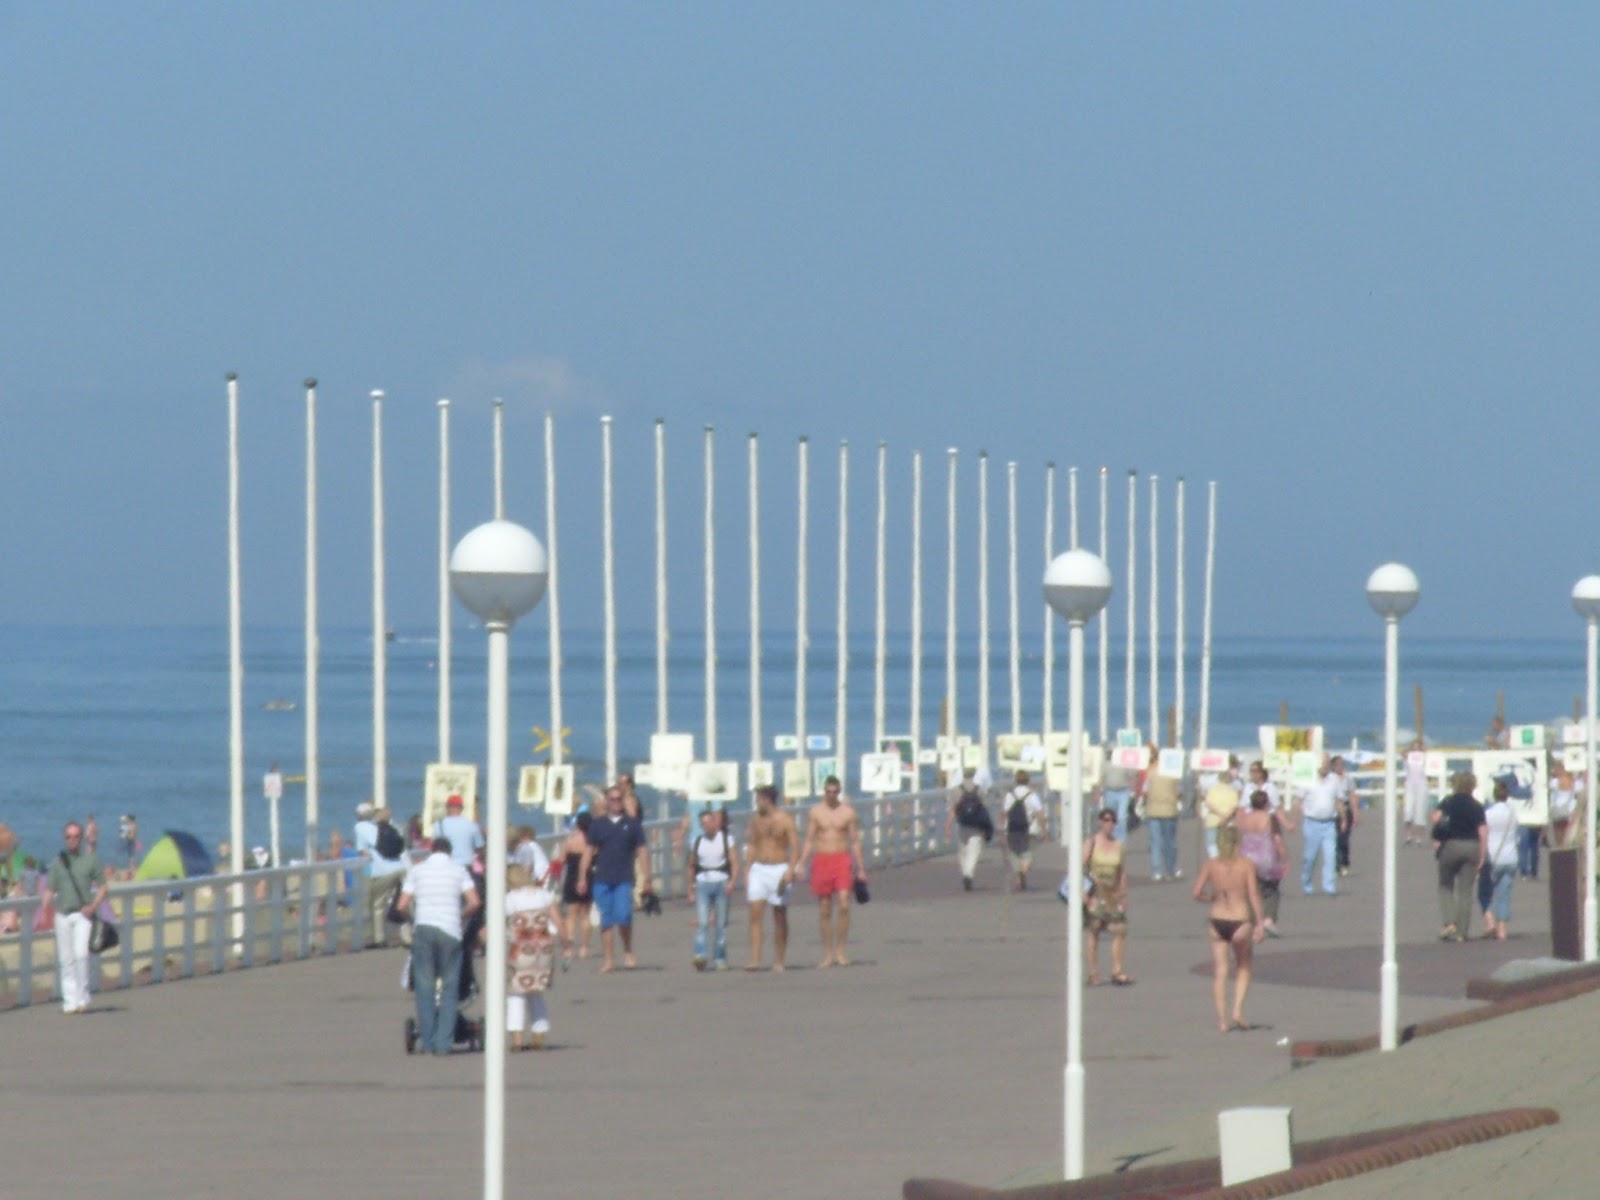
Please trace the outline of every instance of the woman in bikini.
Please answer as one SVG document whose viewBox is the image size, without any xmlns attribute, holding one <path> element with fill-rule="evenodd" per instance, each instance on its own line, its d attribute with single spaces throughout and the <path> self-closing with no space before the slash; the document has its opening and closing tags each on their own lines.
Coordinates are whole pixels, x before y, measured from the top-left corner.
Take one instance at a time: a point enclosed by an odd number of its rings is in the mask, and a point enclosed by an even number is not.
<svg viewBox="0 0 1600 1200">
<path fill-rule="evenodd" d="M 1084 900 L 1084 926 L 1086 933 L 1087 982 L 1091 986 L 1099 985 L 1098 960 L 1099 934 L 1108 932 L 1111 937 L 1111 979 L 1113 984 L 1124 986 L 1133 983 L 1124 971 L 1124 950 L 1127 928 L 1126 905 L 1127 885 L 1124 867 L 1124 844 L 1115 837 L 1116 812 L 1108 807 L 1099 812 L 1096 833 L 1084 847 L 1084 874 L 1094 885 Z"/>
<path fill-rule="evenodd" d="M 1261 906 L 1255 865 L 1238 854 L 1239 830 L 1230 826 L 1218 830 L 1218 858 L 1205 860 L 1192 892 L 1194 900 L 1211 902 L 1208 932 L 1214 967 L 1213 994 L 1219 1028 L 1223 1032 L 1248 1030 L 1242 1011 L 1250 983 L 1254 944 L 1265 935 L 1256 918 Z M 1235 974 L 1234 1001 L 1230 1020 L 1226 1003 L 1230 950 Z"/>
</svg>

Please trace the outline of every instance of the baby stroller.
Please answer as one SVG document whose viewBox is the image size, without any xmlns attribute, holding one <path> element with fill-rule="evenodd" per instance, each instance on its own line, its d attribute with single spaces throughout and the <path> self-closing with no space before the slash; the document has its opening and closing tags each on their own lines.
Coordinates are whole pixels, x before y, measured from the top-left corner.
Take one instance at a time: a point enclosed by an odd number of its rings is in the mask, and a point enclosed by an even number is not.
<svg viewBox="0 0 1600 1200">
<path fill-rule="evenodd" d="M 452 1048 L 477 1053 L 483 1050 L 485 1030 L 484 1019 L 473 1019 L 468 1011 L 478 991 L 473 963 L 475 948 L 482 925 L 482 914 L 474 914 L 463 931 L 461 964 L 457 981 L 458 1006 L 452 1038 Z M 406 1018 L 404 1026 L 405 1051 L 409 1055 L 416 1054 L 419 1038 L 417 1018 L 414 1014 Z M 414 989 L 412 951 L 408 952 L 402 974 L 402 987 L 409 992 Z M 437 986 L 447 986 L 442 979 Z"/>
</svg>

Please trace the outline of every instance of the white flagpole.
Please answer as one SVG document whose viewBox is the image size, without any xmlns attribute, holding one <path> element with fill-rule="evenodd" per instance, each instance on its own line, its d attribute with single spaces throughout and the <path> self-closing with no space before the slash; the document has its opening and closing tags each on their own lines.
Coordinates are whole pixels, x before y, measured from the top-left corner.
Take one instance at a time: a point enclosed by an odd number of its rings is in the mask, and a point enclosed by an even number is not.
<svg viewBox="0 0 1600 1200">
<path fill-rule="evenodd" d="M 842 782 L 847 782 L 850 776 L 846 742 L 848 694 L 847 690 L 848 668 L 848 615 L 847 592 L 848 568 L 848 482 L 849 476 L 848 443 L 842 440 L 839 449 L 839 479 L 837 567 L 838 581 L 836 625 L 836 699 L 834 756 L 838 765 L 838 774 Z"/>
<path fill-rule="evenodd" d="M 229 534 L 229 644 L 230 666 L 229 706 L 230 818 L 230 855 L 228 871 L 236 876 L 243 871 L 244 799 L 243 696 L 240 518 L 239 405 L 238 377 L 234 372 L 226 376 L 227 390 L 229 450 Z"/>
<path fill-rule="evenodd" d="M 978 462 L 978 606 L 979 611 L 978 676 L 978 741 L 986 748 L 990 742 L 990 678 L 989 661 L 990 639 L 989 598 L 989 568 L 988 457 L 986 451 L 979 451 Z M 955 722 L 952 716 L 951 732 L 956 733 Z"/>
<path fill-rule="evenodd" d="M 1042 711 L 1042 732 L 1048 736 L 1053 726 L 1054 615 L 1047 602 L 1044 607 L 1043 646 Z M 1045 474 L 1044 560 L 1047 564 L 1053 560 L 1055 472 L 1055 462 L 1047 462 Z"/>
<path fill-rule="evenodd" d="M 375 388 L 370 394 L 373 408 L 372 510 L 373 566 L 373 804 L 377 807 L 387 807 L 386 699 L 387 629 L 385 583 L 386 554 L 385 549 L 382 446 L 382 404 L 385 392 Z"/>
<path fill-rule="evenodd" d="M 1136 638 L 1137 530 L 1136 518 L 1137 500 L 1137 471 L 1131 468 L 1128 473 L 1127 560 L 1127 592 L 1125 666 L 1125 729 L 1136 726 L 1135 710 L 1136 652 L 1137 642 Z"/>
<path fill-rule="evenodd" d="M 749 511 L 749 679 L 750 705 L 750 761 L 762 761 L 765 757 L 762 751 L 761 656 L 760 571 L 760 535 L 758 467 L 758 434 L 751 432 L 748 441 Z"/>
<path fill-rule="evenodd" d="M 704 428 L 703 459 L 704 491 L 704 623 L 705 631 L 704 664 L 705 761 L 717 762 L 717 710 L 716 679 L 717 657 L 715 611 L 714 479 L 714 427 L 708 424 Z"/>
<path fill-rule="evenodd" d="M 1069 528 L 1069 549 L 1079 549 L 1079 544 L 1078 467 L 1072 466 L 1068 470 Z"/>
<path fill-rule="evenodd" d="M 1022 712 L 1021 689 L 1020 620 L 1019 582 L 1018 578 L 1019 560 L 1016 483 L 1016 462 L 1008 461 L 1007 466 L 1008 583 L 1008 609 L 1010 676 L 1010 732 L 1020 733 Z"/>
<path fill-rule="evenodd" d="M 957 649 L 956 632 L 957 610 L 957 525 L 956 514 L 957 492 L 957 449 L 952 447 L 947 450 L 947 555 L 945 629 L 945 732 L 953 736 L 959 730 L 957 696 Z"/>
<path fill-rule="evenodd" d="M 1150 739 L 1158 745 L 1162 744 L 1160 729 L 1159 694 L 1159 645 L 1158 628 L 1159 624 L 1158 549 L 1158 476 L 1153 474 L 1149 477 L 1150 493 L 1149 538 L 1149 563 L 1148 654 Z"/>
<path fill-rule="evenodd" d="M 809 482 L 808 477 L 808 439 L 802 435 L 798 444 L 798 509 L 796 603 L 796 685 L 795 724 L 800 756 L 806 756 L 806 700 L 808 645 L 808 619 L 807 596 Z"/>
<path fill-rule="evenodd" d="M 912 741 L 914 756 L 921 746 L 923 629 L 922 579 L 923 482 L 922 477 L 922 456 L 920 451 L 913 453 L 913 509 L 912 526 L 911 608 L 910 716 L 909 731 Z M 913 760 L 914 778 L 921 778 Z"/>
<path fill-rule="evenodd" d="M 450 549 L 449 418 L 450 400 L 441 398 L 437 403 L 439 418 L 439 520 L 438 577 L 439 621 L 437 674 L 438 696 L 438 762 L 451 763 L 451 660 L 452 656 L 450 610 L 451 598 L 448 567 Z"/>
<path fill-rule="evenodd" d="M 504 519 L 503 399 L 495 398 L 493 402 L 493 460 L 494 510 L 496 519 Z"/>
<path fill-rule="evenodd" d="M 1214 564 L 1215 558 L 1217 485 L 1215 481 L 1209 481 L 1208 488 L 1207 536 L 1202 626 L 1202 640 L 1199 737 L 1201 748 L 1209 748 L 1210 677 L 1211 667 Z"/>
<path fill-rule="evenodd" d="M 313 860 L 316 843 L 320 787 L 319 700 L 318 558 L 316 412 L 316 378 L 305 379 L 306 396 L 306 529 L 305 596 L 305 797 L 306 861 Z"/>
<path fill-rule="evenodd" d="M 1175 743 L 1180 748 L 1185 745 L 1185 494 L 1185 480 L 1181 476 L 1176 479 L 1175 510 L 1175 551 L 1174 668 Z"/>
<path fill-rule="evenodd" d="M 1104 609 L 1096 618 L 1098 629 L 1098 727 L 1099 741 L 1103 745 L 1109 741 L 1109 629 L 1106 613 Z M 1099 556 L 1103 562 L 1109 563 L 1108 550 L 1108 468 L 1102 467 L 1099 473 Z"/>
<path fill-rule="evenodd" d="M 886 701 L 887 613 L 886 601 L 887 507 L 886 442 L 879 441 L 877 456 L 875 610 L 874 734 L 871 750 L 878 751 L 885 733 Z"/>
<path fill-rule="evenodd" d="M 664 431 L 664 421 L 658 417 L 655 424 L 655 577 L 657 718 L 656 732 L 669 733 L 668 714 L 668 634 L 666 555 L 667 551 Z"/>
<path fill-rule="evenodd" d="M 605 414 L 601 419 L 602 447 L 602 517 L 604 620 L 604 672 L 605 778 L 608 783 L 616 781 L 618 768 L 616 697 L 616 676 L 617 668 L 613 497 L 612 418 Z"/>
<path fill-rule="evenodd" d="M 559 598 L 559 572 L 556 463 L 553 415 L 547 412 L 544 421 L 547 579 L 546 603 L 548 614 L 551 764 L 560 767 L 564 760 L 562 731 L 564 727 L 562 672 L 563 665 L 561 620 Z"/>
</svg>

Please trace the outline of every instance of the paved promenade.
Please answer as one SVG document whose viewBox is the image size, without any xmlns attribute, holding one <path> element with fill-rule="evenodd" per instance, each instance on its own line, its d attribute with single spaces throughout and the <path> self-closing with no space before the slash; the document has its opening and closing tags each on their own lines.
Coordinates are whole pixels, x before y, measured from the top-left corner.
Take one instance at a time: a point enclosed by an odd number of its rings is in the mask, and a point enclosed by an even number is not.
<svg viewBox="0 0 1600 1200">
<path fill-rule="evenodd" d="M 790 972 L 698 974 L 689 966 L 692 912 L 681 900 L 639 926 L 640 970 L 600 978 L 589 961 L 560 977 L 552 997 L 552 1050 L 511 1056 L 507 1071 L 509 1194 L 647 1197 L 893 1197 L 912 1174 L 992 1185 L 1060 1177 L 1065 911 L 1053 895 L 1062 853 L 1045 850 L 1028 894 L 1006 895 L 996 853 L 987 854 L 976 893 L 963 894 L 951 859 L 878 874 L 872 904 L 855 911 L 851 969 L 813 970 L 820 944 L 810 897 L 796 907 Z M 7 1194 L 114 1194 L 121 1200 L 161 1200 L 213 1192 L 244 1196 L 467 1197 L 480 1193 L 482 1056 L 405 1057 L 401 1032 L 411 999 L 398 988 L 401 952 L 375 952 L 107 994 L 87 1017 L 64 1017 L 50 1004 L 0 1015 L 6 1058 L 0 1089 Z M 1198 833 L 1182 823 L 1184 882 L 1150 884 L 1143 833 L 1133 837 L 1129 987 L 1089 990 L 1085 1017 L 1090 1169 L 1215 1153 L 1215 1109 L 1240 1102 L 1291 1101 L 1301 1137 L 1521 1103 L 1596 1103 L 1586 1031 L 1600 1013 L 1600 999 L 1584 999 L 1422 1040 L 1397 1051 L 1292 1070 L 1283 1039 L 1372 1034 L 1377 1026 L 1380 849 L 1375 821 L 1358 828 L 1348 893 L 1333 899 L 1284 897 L 1284 937 L 1262 946 L 1247 1015 L 1264 1028 L 1225 1036 L 1214 1029 L 1202 908 L 1189 899 Z M 1518 884 L 1511 941 L 1439 945 L 1430 851 L 1402 850 L 1401 1017 L 1407 1022 L 1465 1009 L 1464 983 L 1505 961 L 1548 953 L 1546 886 Z M 1502 1195 L 1516 1152 L 1499 1143 L 1449 1155 L 1456 1195 Z M 1317 1192 L 1318 1196 L 1420 1195 L 1423 1170 L 1437 1192 L 1444 1159 Z M 1549 1144 L 1551 1167 L 1578 1124 L 1515 1139 Z M 743 913 L 736 909 L 731 958 L 743 960 Z"/>
</svg>

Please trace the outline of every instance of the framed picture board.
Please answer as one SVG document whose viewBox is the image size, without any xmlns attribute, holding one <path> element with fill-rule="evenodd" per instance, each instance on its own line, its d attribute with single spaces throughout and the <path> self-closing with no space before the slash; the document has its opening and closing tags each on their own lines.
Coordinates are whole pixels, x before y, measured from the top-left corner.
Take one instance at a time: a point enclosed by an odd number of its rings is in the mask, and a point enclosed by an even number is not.
<svg viewBox="0 0 1600 1200">
<path fill-rule="evenodd" d="M 575 772 L 572 764 L 552 765 L 546 769 L 544 807 L 546 812 L 554 816 L 566 816 L 573 812 L 575 788 Z"/>
<path fill-rule="evenodd" d="M 431 763 L 426 766 L 423 811 L 422 815 L 424 834 L 432 836 L 434 823 L 445 815 L 447 799 L 452 795 L 460 795 L 463 800 L 463 814 L 473 820 L 477 820 L 477 768 L 475 764 L 455 764 Z"/>
<path fill-rule="evenodd" d="M 519 774 L 518 803 L 527 807 L 542 807 L 545 801 L 546 768 L 544 764 L 522 765 Z"/>
</svg>

